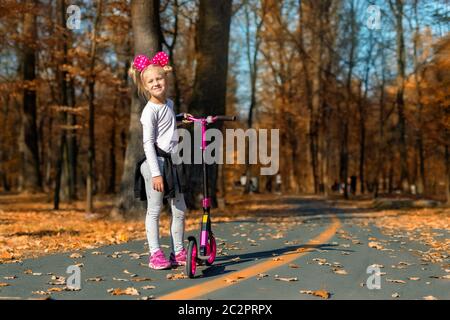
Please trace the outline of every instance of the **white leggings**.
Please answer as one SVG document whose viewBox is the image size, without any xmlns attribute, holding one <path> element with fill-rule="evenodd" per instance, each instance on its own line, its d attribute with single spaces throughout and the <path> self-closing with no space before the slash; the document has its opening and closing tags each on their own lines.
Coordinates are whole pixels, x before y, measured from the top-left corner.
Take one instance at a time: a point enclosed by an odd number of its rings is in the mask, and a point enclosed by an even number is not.
<svg viewBox="0 0 450 320">
<path fill-rule="evenodd" d="M 163 204 L 163 192 L 159 192 L 153 189 L 152 177 L 148 163 L 145 161 L 141 166 L 140 170 L 144 178 L 147 197 L 147 210 L 145 224 L 148 243 L 151 255 L 160 249 L 159 238 L 159 220 L 160 214 Z M 185 218 L 186 206 L 183 193 L 179 193 L 178 186 L 178 179 L 175 179 L 177 184 L 176 187 L 175 198 L 168 199 L 171 207 L 172 217 L 170 233 L 171 233 L 171 245 L 172 251 L 176 254 L 180 252 L 183 248 L 183 243 L 185 224 Z M 158 162 L 161 172 L 163 172 L 164 158 L 158 156 Z M 176 176 L 175 169 L 174 170 L 174 177 Z"/>
</svg>

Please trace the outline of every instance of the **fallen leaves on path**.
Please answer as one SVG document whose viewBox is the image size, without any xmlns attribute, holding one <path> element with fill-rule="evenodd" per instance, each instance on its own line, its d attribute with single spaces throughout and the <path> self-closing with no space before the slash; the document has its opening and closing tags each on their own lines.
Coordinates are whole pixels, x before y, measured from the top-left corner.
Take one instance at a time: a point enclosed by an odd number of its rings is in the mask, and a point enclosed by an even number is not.
<svg viewBox="0 0 450 320">
<path fill-rule="evenodd" d="M 402 280 L 394 279 L 386 279 L 387 282 L 395 283 L 400 284 L 405 284 L 406 282 Z"/>
<path fill-rule="evenodd" d="M 171 274 L 166 275 L 166 279 L 169 280 L 173 280 L 185 279 L 189 278 L 183 273 L 179 273 L 175 274 L 169 273 Z"/>
<path fill-rule="evenodd" d="M 97 196 L 94 204 L 96 219 L 89 218 L 84 214 L 85 202 L 81 200 L 70 203 L 60 203 L 60 210 L 53 210 L 53 201 L 47 194 L 25 195 L 18 195 L 0 195 L 0 219 L 7 221 L 9 223 L 0 224 L 0 263 L 18 263 L 27 258 L 33 258 L 59 252 L 71 252 L 84 249 L 93 249 L 100 246 L 124 243 L 128 241 L 145 239 L 145 229 L 144 218 L 135 220 L 119 221 L 109 218 L 109 214 L 114 205 L 114 197 Z M 187 215 L 185 223 L 186 231 L 197 229 L 200 215 L 197 211 Z M 160 224 L 160 236 L 169 236 L 171 215 L 161 215 Z M 236 218 L 245 218 L 241 215 L 234 214 L 233 217 L 225 216 L 215 216 L 215 222 L 226 222 Z M 72 253 L 70 258 L 79 259 L 79 253 Z M 92 255 L 100 255 L 104 253 L 93 250 Z M 120 254 L 112 254 L 111 258 L 121 258 Z M 133 255 L 132 258 L 138 259 L 137 255 Z"/>
<path fill-rule="evenodd" d="M 145 290 L 149 290 L 157 288 L 156 287 L 152 285 L 149 285 L 141 287 L 141 289 Z"/>
<path fill-rule="evenodd" d="M 48 284 L 53 285 L 65 285 L 66 283 L 66 278 L 61 276 L 52 276 L 51 279 L 52 280 L 48 282 Z"/>
<path fill-rule="evenodd" d="M 300 290 L 300 293 L 304 294 L 308 294 L 312 295 L 317 296 L 323 299 L 328 299 L 330 297 L 330 293 L 324 290 L 314 290 L 316 291 L 308 290 Z"/>
<path fill-rule="evenodd" d="M 448 252 L 450 252 L 450 238 L 448 235 L 450 228 L 450 208 L 427 208 L 416 210 L 388 210 L 381 212 L 380 217 L 367 219 L 380 228 L 383 233 L 394 238 L 399 238 L 404 239 L 403 244 L 407 241 L 416 241 L 428 247 L 428 251 L 410 250 L 420 256 L 423 262 L 442 263 L 448 258 Z"/>
<path fill-rule="evenodd" d="M 117 295 L 129 295 L 136 296 L 140 294 L 136 289 L 132 287 L 127 287 L 129 288 L 123 289 L 118 288 L 114 289 L 112 288 L 107 290 L 107 292 L 114 296 Z"/>
<path fill-rule="evenodd" d="M 379 250 L 385 249 L 384 248 L 380 243 L 375 241 L 372 241 L 368 243 L 368 246 L 371 248 L 373 248 Z"/>
<path fill-rule="evenodd" d="M 298 281 L 298 278 L 296 277 L 280 277 L 277 275 L 275 275 L 275 280 L 281 281 L 288 282 Z"/>
<path fill-rule="evenodd" d="M 342 275 L 346 275 L 348 274 L 346 270 L 342 269 L 334 268 L 333 271 L 335 274 Z"/>
<path fill-rule="evenodd" d="M 133 277 L 131 280 L 131 281 L 136 282 L 152 281 L 152 279 L 151 278 L 143 277 Z"/>
<path fill-rule="evenodd" d="M 235 283 L 236 283 L 240 280 L 244 279 L 246 277 L 240 276 L 236 276 L 238 277 L 228 277 L 224 279 L 225 282 L 230 284 Z"/>
<path fill-rule="evenodd" d="M 103 278 L 99 277 L 94 277 L 86 279 L 86 281 L 97 282 L 104 281 Z"/>
<path fill-rule="evenodd" d="M 257 275 L 257 280 L 262 280 L 260 279 L 270 276 L 267 274 L 261 273 Z"/>
</svg>

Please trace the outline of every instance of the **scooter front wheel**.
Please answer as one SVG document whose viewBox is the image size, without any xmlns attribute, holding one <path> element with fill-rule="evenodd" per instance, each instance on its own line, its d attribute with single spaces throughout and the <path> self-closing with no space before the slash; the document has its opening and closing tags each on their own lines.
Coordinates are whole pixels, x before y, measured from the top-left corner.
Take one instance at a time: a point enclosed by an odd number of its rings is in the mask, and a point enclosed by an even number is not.
<svg viewBox="0 0 450 320">
<path fill-rule="evenodd" d="M 189 241 L 187 253 L 186 264 L 186 275 L 190 278 L 194 278 L 196 272 L 197 254 L 197 243 L 195 238 L 193 237 L 189 237 Z"/>
<path fill-rule="evenodd" d="M 206 261 L 206 265 L 209 266 L 213 264 L 215 260 L 216 256 L 216 243 L 215 238 L 212 233 L 211 233 L 209 237 L 208 249 L 208 253 L 209 257 Z"/>
</svg>

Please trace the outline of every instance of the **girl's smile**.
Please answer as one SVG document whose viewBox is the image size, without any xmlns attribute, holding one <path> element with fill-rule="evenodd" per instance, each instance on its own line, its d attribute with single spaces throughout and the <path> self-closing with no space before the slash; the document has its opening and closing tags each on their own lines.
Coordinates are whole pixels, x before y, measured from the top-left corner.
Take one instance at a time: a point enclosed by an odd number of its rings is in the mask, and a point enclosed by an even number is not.
<svg viewBox="0 0 450 320">
<path fill-rule="evenodd" d="M 165 74 L 163 70 L 159 68 L 154 68 L 150 67 L 144 71 L 143 78 L 143 82 L 146 89 L 150 92 L 151 96 L 156 98 L 165 100 L 166 90 L 166 78 Z"/>
</svg>

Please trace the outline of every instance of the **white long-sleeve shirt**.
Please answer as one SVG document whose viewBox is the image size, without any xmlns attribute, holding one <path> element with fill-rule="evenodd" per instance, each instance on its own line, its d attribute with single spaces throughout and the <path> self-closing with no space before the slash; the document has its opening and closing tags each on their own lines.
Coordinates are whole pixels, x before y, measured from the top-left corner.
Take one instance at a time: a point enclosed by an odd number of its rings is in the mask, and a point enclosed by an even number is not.
<svg viewBox="0 0 450 320">
<path fill-rule="evenodd" d="M 166 152 L 172 152 L 178 143 L 179 137 L 176 128 L 176 119 L 173 107 L 173 100 L 167 99 L 165 104 L 158 104 L 148 101 L 142 112 L 140 120 L 143 127 L 143 144 L 145 155 L 151 171 L 152 177 L 162 175 L 159 168 L 156 152 L 154 145 L 155 141 L 158 147 Z"/>
</svg>

